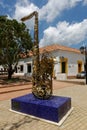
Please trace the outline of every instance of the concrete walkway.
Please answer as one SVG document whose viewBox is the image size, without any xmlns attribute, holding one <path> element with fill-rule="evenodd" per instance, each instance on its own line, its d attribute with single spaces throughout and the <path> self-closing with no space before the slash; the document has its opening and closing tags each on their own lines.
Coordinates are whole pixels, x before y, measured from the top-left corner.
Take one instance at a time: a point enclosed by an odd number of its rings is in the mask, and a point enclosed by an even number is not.
<svg viewBox="0 0 87 130">
<path fill-rule="evenodd" d="M 72 105 L 74 108 L 74 109 L 70 115 L 64 122 L 60 127 L 59 127 L 55 125 L 40 121 L 40 120 L 33 119 L 27 116 L 20 115 L 9 111 L 11 104 L 10 100 L 11 99 L 7 100 L 0 101 L 0 130 L 53 130 L 51 129 L 56 130 L 86 130 L 87 128 L 87 85 L 82 85 L 70 83 L 72 84 L 70 84 L 62 82 L 60 87 L 58 81 L 54 81 L 54 92 L 53 90 L 54 95 L 63 96 L 67 96 L 72 98 Z"/>
</svg>

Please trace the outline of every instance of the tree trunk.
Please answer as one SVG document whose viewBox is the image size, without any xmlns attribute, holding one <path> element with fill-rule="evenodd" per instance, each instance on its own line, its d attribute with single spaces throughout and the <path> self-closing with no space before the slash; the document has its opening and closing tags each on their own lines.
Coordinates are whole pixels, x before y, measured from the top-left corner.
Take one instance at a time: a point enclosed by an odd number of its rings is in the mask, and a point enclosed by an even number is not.
<svg viewBox="0 0 87 130">
<path fill-rule="evenodd" d="M 11 79 L 12 77 L 12 75 L 14 71 L 12 68 L 12 65 L 9 65 L 8 72 L 8 79 Z"/>
</svg>

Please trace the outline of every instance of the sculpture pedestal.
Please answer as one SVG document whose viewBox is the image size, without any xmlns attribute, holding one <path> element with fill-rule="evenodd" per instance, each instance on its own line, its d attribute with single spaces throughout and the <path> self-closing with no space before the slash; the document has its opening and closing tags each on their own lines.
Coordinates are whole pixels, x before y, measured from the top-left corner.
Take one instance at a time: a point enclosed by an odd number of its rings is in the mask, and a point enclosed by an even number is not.
<svg viewBox="0 0 87 130">
<path fill-rule="evenodd" d="M 46 100 L 41 100 L 34 97 L 33 94 L 29 94 L 19 97 L 11 99 L 11 109 L 15 111 L 23 113 L 39 118 L 43 119 L 57 123 L 62 119 L 71 108 L 71 98 L 67 97 L 56 96 L 52 96 L 50 99 Z"/>
</svg>

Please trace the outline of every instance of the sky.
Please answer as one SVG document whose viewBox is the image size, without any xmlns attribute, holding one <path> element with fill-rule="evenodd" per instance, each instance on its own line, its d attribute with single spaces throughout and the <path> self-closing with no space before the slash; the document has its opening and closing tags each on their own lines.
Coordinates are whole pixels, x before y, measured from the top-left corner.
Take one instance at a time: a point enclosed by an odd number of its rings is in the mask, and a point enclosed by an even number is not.
<svg viewBox="0 0 87 130">
<path fill-rule="evenodd" d="M 0 0 L 0 15 L 6 15 L 11 19 L 15 19 L 21 22 L 21 18 L 30 14 L 34 11 L 37 11 L 39 15 L 39 46 L 41 47 L 53 44 L 58 44 L 68 46 L 70 47 L 79 49 L 82 45 L 87 46 L 87 0 Z M 25 22 L 26 26 L 30 29 L 30 33 L 33 39 L 34 23 L 34 18 L 33 18 L 26 21 Z"/>
</svg>

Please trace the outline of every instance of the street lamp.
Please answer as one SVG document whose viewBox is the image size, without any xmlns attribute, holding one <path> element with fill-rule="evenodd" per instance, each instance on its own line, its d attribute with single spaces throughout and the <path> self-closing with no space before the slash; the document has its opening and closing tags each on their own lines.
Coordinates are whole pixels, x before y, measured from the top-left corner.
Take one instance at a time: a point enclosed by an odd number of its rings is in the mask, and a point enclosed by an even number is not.
<svg viewBox="0 0 87 130">
<path fill-rule="evenodd" d="M 81 49 L 80 50 L 82 54 L 85 54 L 85 66 L 86 78 L 86 85 L 87 83 L 87 47 L 85 46 L 86 47 L 83 46 L 79 48 Z"/>
</svg>

